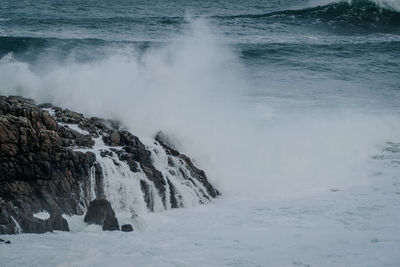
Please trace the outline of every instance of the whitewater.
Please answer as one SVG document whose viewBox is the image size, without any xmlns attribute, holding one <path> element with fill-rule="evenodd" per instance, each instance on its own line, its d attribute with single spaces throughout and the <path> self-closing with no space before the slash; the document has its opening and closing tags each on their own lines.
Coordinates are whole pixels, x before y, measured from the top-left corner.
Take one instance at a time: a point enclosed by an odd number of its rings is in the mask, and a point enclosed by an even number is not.
<svg viewBox="0 0 400 267">
<path fill-rule="evenodd" d="M 81 217 L 65 217 L 69 223 L 71 232 L 5 236 L 13 244 L 0 246 L 1 266 L 336 266 L 400 266 L 400 260 L 400 126 L 400 15 L 399 1 L 274 1 L 226 2 L 222 1 L 198 3 L 194 1 L 149 4 L 119 0 L 110 6 L 103 1 L 56 4 L 46 1 L 22 7 L 8 0 L 0 12 L 0 93 L 4 95 L 21 95 L 81 112 L 86 115 L 120 120 L 147 145 L 154 146 L 152 139 L 159 130 L 165 132 L 180 151 L 192 157 L 223 195 L 205 205 L 194 204 L 182 209 L 158 209 L 150 214 L 141 202 L 136 207 L 139 216 L 130 219 L 124 209 L 117 210 L 117 216 L 136 228 L 132 233 L 103 232 L 100 227 L 85 224 Z M 137 186 L 105 161 L 101 165 L 111 173 L 107 178 L 110 190 L 107 195 L 116 202 L 134 202 Z M 125 187 L 126 195 L 118 195 L 111 188 Z M 187 203 L 191 202 L 191 191 L 187 189 Z M 25 19 L 16 11 L 18 6 Z"/>
</svg>

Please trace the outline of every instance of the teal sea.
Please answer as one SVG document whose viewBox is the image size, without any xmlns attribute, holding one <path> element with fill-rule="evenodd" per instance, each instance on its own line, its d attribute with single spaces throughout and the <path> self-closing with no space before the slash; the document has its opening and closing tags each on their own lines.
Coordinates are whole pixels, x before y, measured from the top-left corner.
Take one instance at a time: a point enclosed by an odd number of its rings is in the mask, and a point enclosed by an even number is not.
<svg viewBox="0 0 400 267">
<path fill-rule="evenodd" d="M 9 237 L 13 246 L 0 247 L 0 266 L 11 266 L 364 266 L 400 266 L 400 0 L 169 0 L 35 0 L 0 0 L 0 95 L 20 95 L 74 110 L 87 115 L 119 120 L 146 144 L 152 144 L 155 133 L 162 130 L 182 153 L 189 155 L 221 192 L 221 197 L 209 205 L 139 214 L 144 228 L 129 235 L 122 233 L 107 233 L 83 223 L 82 218 L 68 217 L 71 233 L 58 232 L 39 235 L 24 234 Z"/>
</svg>

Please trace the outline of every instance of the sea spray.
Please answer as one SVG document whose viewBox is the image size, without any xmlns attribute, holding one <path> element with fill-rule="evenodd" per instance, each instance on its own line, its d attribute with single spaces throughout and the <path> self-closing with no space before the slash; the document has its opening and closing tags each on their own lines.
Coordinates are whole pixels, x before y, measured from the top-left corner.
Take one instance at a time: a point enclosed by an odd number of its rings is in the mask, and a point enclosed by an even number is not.
<svg viewBox="0 0 400 267">
<path fill-rule="evenodd" d="M 197 161 L 226 195 L 248 195 L 261 197 L 275 195 L 288 197 L 295 195 L 365 184 L 368 170 L 367 161 L 378 144 L 398 137 L 400 123 L 397 116 L 383 116 L 365 112 L 358 108 L 342 110 L 302 110 L 293 111 L 270 108 L 267 114 L 245 100 L 243 92 L 252 86 L 252 82 L 242 71 L 243 67 L 240 59 L 223 40 L 220 32 L 203 19 L 190 21 L 187 28 L 170 43 L 148 49 L 141 54 L 123 54 L 116 52 L 96 61 L 85 63 L 74 62 L 73 58 L 67 63 L 51 62 L 55 69 L 46 72 L 40 71 L 33 65 L 16 60 L 10 55 L 1 59 L 0 72 L 4 93 L 25 95 L 41 102 L 49 102 L 83 112 L 88 115 L 119 119 L 133 132 L 147 140 L 161 129 L 180 141 L 182 151 L 194 156 Z M 293 106 L 298 103 L 293 99 Z"/>
</svg>

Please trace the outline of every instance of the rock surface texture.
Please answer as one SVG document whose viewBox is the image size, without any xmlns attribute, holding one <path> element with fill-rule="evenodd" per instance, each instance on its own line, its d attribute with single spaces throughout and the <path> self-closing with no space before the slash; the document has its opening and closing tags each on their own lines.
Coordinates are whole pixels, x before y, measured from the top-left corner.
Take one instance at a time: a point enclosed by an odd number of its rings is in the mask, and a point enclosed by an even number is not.
<svg viewBox="0 0 400 267">
<path fill-rule="evenodd" d="M 38 105 L 31 100 L 19 97 L 8 97 L 0 96 L 0 234 L 31 233 L 40 233 L 56 230 L 68 231 L 68 224 L 63 215 L 83 215 L 88 210 L 90 201 L 107 199 L 115 212 L 129 212 L 134 214 L 188 206 L 206 203 L 220 194 L 209 182 L 204 172 L 196 167 L 190 159 L 167 144 L 166 139 L 161 133 L 146 145 L 137 137 L 122 128 L 119 122 L 94 118 L 86 118 L 81 114 L 47 104 Z M 102 222 L 103 227 L 115 229 L 115 215 Z M 37 218 L 33 214 L 44 211 L 51 215 L 48 219 Z"/>
<path fill-rule="evenodd" d="M 110 202 L 104 199 L 97 199 L 90 202 L 87 212 L 84 218 L 84 222 L 91 224 L 96 224 L 101 225 L 103 230 L 119 230 L 119 224 L 117 218 L 115 217 L 115 213 L 111 206 Z"/>
</svg>

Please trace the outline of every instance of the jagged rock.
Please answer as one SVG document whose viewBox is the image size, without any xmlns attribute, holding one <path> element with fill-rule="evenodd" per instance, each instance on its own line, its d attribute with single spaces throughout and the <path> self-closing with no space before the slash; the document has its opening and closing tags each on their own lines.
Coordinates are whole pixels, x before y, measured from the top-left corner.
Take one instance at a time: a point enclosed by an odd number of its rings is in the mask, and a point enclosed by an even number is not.
<svg viewBox="0 0 400 267">
<path fill-rule="evenodd" d="M 123 128 L 120 122 L 93 117 L 87 118 L 82 114 L 48 104 L 36 105 L 33 100 L 15 96 L 5 97 L 0 95 L 0 234 L 31 233 L 39 233 L 56 230 L 68 231 L 68 224 L 61 214 L 74 215 L 83 215 L 92 199 L 106 199 L 104 187 L 105 172 L 99 163 L 103 158 L 118 168 L 123 168 L 121 161 L 127 164 L 134 177 L 140 177 L 140 187 L 148 209 L 153 212 L 155 204 L 162 205 L 166 208 L 184 207 L 183 198 L 179 191 L 183 186 L 175 186 L 180 183 L 187 187 L 196 188 L 194 193 L 202 204 L 211 198 L 218 196 L 219 192 L 209 183 L 204 172 L 196 167 L 188 157 L 178 152 L 166 135 L 157 134 L 156 140 L 160 144 L 156 147 L 168 154 L 167 171 L 156 168 L 154 161 L 154 148 L 145 145 L 135 136 Z M 100 225 L 107 229 L 117 229 L 115 214 L 111 216 L 105 216 Z M 52 211 L 49 220 L 36 219 L 32 214 L 43 210 Z M 97 138 L 101 138 L 106 147 L 100 151 L 94 149 Z M 101 156 L 96 158 L 96 153 Z"/>
<path fill-rule="evenodd" d="M 133 228 L 131 224 L 125 224 L 121 226 L 121 231 L 126 232 L 132 232 L 133 230 Z"/>
<path fill-rule="evenodd" d="M 90 202 L 88 210 L 84 218 L 85 223 L 93 224 L 102 225 L 104 230 L 119 230 L 119 226 L 118 221 L 115 216 L 115 213 L 110 204 L 108 200 L 102 199 L 97 199 Z"/>
<path fill-rule="evenodd" d="M 190 158 L 185 155 L 180 153 L 176 150 L 170 146 L 173 142 L 161 131 L 156 134 L 155 140 L 163 146 L 166 151 L 168 155 L 172 155 L 179 158 L 186 163 L 187 169 L 189 170 L 191 177 L 193 177 L 200 181 L 206 189 L 208 194 L 209 195 L 214 198 L 220 195 L 220 192 L 208 181 L 204 171 L 197 168 L 193 163 Z M 182 169 L 178 169 L 182 174 L 182 176 L 186 177 L 185 173 Z M 169 165 L 173 165 L 173 163 L 168 162 Z M 167 160 L 170 161 L 170 159 Z"/>
</svg>

